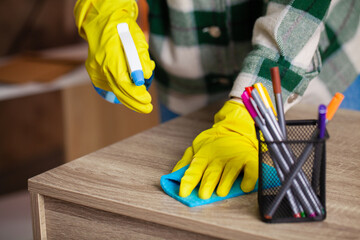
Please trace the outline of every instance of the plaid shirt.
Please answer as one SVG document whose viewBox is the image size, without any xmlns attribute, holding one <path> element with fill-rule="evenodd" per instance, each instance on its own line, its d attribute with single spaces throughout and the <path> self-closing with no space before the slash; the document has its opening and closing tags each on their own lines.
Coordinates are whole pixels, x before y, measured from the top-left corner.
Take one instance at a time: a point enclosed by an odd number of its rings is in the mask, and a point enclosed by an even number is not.
<svg viewBox="0 0 360 240">
<path fill-rule="evenodd" d="M 345 90 L 357 76 L 360 71 L 360 33 L 359 29 L 360 1 L 356 0 L 331 1 L 327 0 L 277 0 L 266 3 L 258 0 L 148 0 L 150 29 L 150 50 L 152 57 L 156 62 L 155 75 L 158 84 L 161 102 L 174 112 L 184 114 L 195 110 L 228 95 L 240 97 L 245 87 L 261 81 L 272 93 L 272 85 L 270 77 L 270 67 L 279 66 L 282 82 L 283 100 L 287 109 L 298 102 L 312 79 L 319 78 L 331 93 Z"/>
</svg>

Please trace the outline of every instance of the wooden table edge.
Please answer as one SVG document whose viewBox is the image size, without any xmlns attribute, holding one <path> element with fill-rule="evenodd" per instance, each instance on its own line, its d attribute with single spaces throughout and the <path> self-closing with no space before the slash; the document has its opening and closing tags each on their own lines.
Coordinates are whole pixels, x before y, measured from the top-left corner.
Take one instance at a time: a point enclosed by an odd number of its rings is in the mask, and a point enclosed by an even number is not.
<svg viewBox="0 0 360 240">
<path fill-rule="evenodd" d="M 196 221 L 191 218 L 188 218 L 176 216 L 177 222 L 171 221 L 173 215 L 160 212 L 117 202 L 113 202 L 117 207 L 115 208 L 104 205 L 99 205 L 98 201 L 102 199 L 91 196 L 87 196 L 63 189 L 59 188 L 50 188 L 50 187 L 35 181 L 36 180 L 36 176 L 28 180 L 28 190 L 32 196 L 31 200 L 32 210 L 34 212 L 33 221 L 38 221 L 38 223 L 32 223 L 37 236 L 43 236 L 40 238 L 33 238 L 36 239 L 46 239 L 46 225 L 44 197 L 48 197 L 60 200 L 74 204 L 84 206 L 103 211 L 117 214 L 142 220 L 186 231 L 205 235 L 218 238 L 222 238 L 237 239 L 241 237 L 253 239 L 267 239 L 262 236 L 258 236 L 251 233 L 244 232 L 243 229 L 240 231 L 222 226 L 214 225 L 210 228 L 208 228 L 209 222 L 205 228 L 201 221 Z M 227 232 L 226 236 L 225 236 L 219 232 Z"/>
</svg>

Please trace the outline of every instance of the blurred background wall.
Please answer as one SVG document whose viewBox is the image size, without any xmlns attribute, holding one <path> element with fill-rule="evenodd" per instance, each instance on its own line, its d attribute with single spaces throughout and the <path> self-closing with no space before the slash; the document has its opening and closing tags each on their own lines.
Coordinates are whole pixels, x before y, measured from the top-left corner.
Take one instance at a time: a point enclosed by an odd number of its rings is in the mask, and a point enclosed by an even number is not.
<svg viewBox="0 0 360 240">
<path fill-rule="evenodd" d="M 10 55 L 28 50 L 39 50 L 77 43 L 81 41 L 80 37 L 78 36 L 72 13 L 76 0 L 15 0 L 0 0 L 0 31 L 1 35 L 0 42 L 0 56 Z"/>
</svg>

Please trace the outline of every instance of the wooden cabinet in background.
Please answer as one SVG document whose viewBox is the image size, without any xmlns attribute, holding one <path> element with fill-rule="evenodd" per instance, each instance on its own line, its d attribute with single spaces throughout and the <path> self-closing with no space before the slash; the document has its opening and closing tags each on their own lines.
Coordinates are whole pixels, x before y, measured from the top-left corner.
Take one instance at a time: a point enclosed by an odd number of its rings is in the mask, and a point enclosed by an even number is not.
<svg viewBox="0 0 360 240">
<path fill-rule="evenodd" d="M 8 100 L 0 101 L 0 194 L 22 189 L 27 186 L 27 179 L 30 177 L 57 166 L 64 162 L 65 155 L 65 151 L 63 115 L 60 90 L 51 92 Z"/>
<path fill-rule="evenodd" d="M 150 92 L 152 96 L 154 109 L 150 114 L 141 114 L 128 109 L 122 105 L 108 103 L 104 100 L 94 91 L 92 86 L 90 84 L 64 89 L 62 92 L 64 118 L 64 125 L 66 157 L 66 161 L 70 161 L 74 159 L 116 142 L 152 127 L 159 123 L 159 117 L 155 87 L 151 85 Z"/>
</svg>

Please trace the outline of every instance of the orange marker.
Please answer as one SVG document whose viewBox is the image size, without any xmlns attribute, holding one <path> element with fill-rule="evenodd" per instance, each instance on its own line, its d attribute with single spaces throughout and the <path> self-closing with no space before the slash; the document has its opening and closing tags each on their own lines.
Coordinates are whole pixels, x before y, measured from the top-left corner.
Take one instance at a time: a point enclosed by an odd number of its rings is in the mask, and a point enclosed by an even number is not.
<svg viewBox="0 0 360 240">
<path fill-rule="evenodd" d="M 331 120 L 339 107 L 344 98 L 344 95 L 340 93 L 336 93 L 332 99 L 327 107 L 327 109 L 326 120 L 329 121 Z"/>
</svg>

